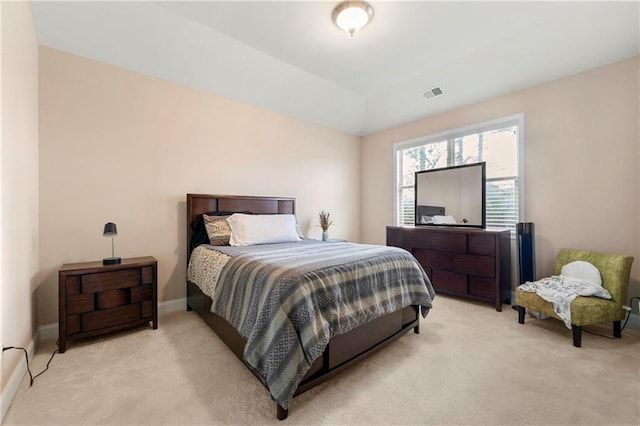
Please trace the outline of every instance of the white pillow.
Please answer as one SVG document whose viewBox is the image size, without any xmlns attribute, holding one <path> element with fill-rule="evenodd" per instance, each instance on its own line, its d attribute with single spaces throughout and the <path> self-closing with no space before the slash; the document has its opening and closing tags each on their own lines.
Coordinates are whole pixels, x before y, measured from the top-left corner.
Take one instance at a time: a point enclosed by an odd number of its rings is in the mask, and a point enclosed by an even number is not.
<svg viewBox="0 0 640 426">
<path fill-rule="evenodd" d="M 598 269 L 592 264 L 588 262 L 584 261 L 576 261 L 568 263 L 561 268 L 561 275 L 581 279 L 590 282 L 595 285 L 602 286 L 602 282 L 601 275 Z"/>
<path fill-rule="evenodd" d="M 454 217 L 450 215 L 434 215 L 432 220 L 433 224 L 456 224 L 456 221 Z"/>
<path fill-rule="evenodd" d="M 288 214 L 258 215 L 250 215 L 237 213 L 230 216 L 227 220 L 231 229 L 231 235 L 229 243 L 232 246 L 242 246 L 299 241 L 300 239 L 296 229 L 296 219 L 294 215 Z"/>
</svg>

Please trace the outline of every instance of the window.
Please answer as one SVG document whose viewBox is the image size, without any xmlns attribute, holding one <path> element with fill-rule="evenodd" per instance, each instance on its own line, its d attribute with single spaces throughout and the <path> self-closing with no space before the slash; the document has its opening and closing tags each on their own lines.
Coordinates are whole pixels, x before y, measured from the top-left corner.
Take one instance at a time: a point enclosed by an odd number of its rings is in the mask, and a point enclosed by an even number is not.
<svg viewBox="0 0 640 426">
<path fill-rule="evenodd" d="M 400 225 L 414 225 L 414 194 L 415 171 L 481 162 L 486 161 L 486 222 L 488 228 L 507 228 L 515 231 L 516 223 L 521 222 L 521 209 L 523 205 L 522 180 L 522 164 L 523 114 L 504 118 L 413 140 L 398 143 L 394 146 L 396 170 L 395 176 L 397 192 L 396 197 L 396 223 Z"/>
</svg>

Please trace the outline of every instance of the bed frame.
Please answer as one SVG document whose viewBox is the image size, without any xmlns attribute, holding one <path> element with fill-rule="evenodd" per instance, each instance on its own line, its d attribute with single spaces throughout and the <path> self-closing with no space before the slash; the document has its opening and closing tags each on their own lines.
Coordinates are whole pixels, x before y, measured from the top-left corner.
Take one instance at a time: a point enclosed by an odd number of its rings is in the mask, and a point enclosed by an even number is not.
<svg viewBox="0 0 640 426">
<path fill-rule="evenodd" d="M 333 337 L 322 355 L 313 364 L 298 386 L 294 396 L 311 389 L 386 346 L 412 329 L 419 334 L 419 307 L 409 306 L 401 310 L 394 312 L 363 325 L 345 334 Z M 187 194 L 187 263 L 190 257 L 189 249 L 192 233 L 190 224 L 203 213 L 218 211 L 249 211 L 255 214 L 295 214 L 295 198 L 196 194 Z M 187 282 L 187 310 L 196 312 L 244 364 L 243 352 L 246 341 L 226 320 L 210 311 L 212 299 L 207 296 L 194 284 Z M 277 419 L 282 420 L 287 418 L 288 410 L 277 404 Z"/>
</svg>

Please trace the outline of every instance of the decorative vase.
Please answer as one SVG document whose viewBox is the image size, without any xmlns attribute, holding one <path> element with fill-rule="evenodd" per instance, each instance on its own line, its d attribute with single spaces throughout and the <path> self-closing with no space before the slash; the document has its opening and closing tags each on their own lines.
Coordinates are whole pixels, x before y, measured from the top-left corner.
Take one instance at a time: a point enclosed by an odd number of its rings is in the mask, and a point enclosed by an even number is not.
<svg viewBox="0 0 640 426">
<path fill-rule="evenodd" d="M 327 230 L 323 230 L 322 235 L 322 241 L 327 242 L 329 239 L 329 234 Z"/>
</svg>

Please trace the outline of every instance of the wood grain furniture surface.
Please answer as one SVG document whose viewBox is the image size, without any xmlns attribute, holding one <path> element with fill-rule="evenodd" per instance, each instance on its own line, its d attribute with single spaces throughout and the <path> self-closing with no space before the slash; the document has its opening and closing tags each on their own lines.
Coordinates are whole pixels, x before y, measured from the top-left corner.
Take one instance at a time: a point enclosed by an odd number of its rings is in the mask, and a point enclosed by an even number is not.
<svg viewBox="0 0 640 426">
<path fill-rule="evenodd" d="M 103 265 L 102 261 L 66 264 L 59 269 L 59 353 L 65 353 L 68 339 L 90 337 L 145 324 L 152 323 L 153 330 L 158 328 L 157 307 L 157 262 L 155 258 L 150 257 L 123 258 L 121 264 L 111 265 Z"/>
<path fill-rule="evenodd" d="M 414 226 L 387 226 L 387 245 L 403 248 L 412 253 L 423 267 L 431 280 L 436 292 L 488 302 L 494 304 L 497 311 L 502 311 L 502 303 L 510 301 L 511 289 L 511 264 L 510 231 L 469 228 Z"/>
<path fill-rule="evenodd" d="M 320 384 L 389 344 L 412 329 L 415 333 L 419 333 L 419 307 L 409 306 L 401 310 L 394 312 L 363 325 L 345 334 L 332 338 L 321 357 L 314 362 L 295 392 L 296 396 Z M 225 195 L 187 194 L 187 247 L 190 247 L 192 232 L 191 225 L 202 213 L 220 211 L 250 211 L 255 214 L 295 214 L 295 199 L 282 197 L 229 196 Z M 214 331 L 239 359 L 244 363 L 243 354 L 246 341 L 225 319 L 211 312 L 212 299 L 206 295 L 193 283 L 187 281 L 187 309 L 195 311 Z M 277 418 L 282 420 L 288 417 L 288 410 L 276 403 Z"/>
</svg>

